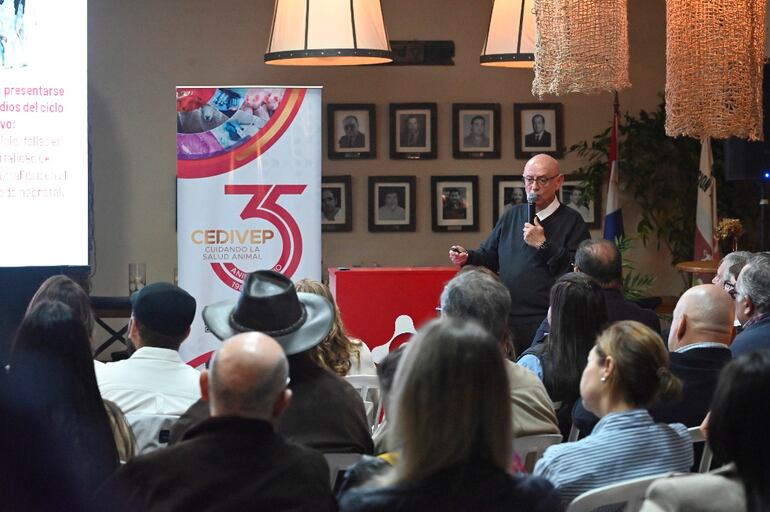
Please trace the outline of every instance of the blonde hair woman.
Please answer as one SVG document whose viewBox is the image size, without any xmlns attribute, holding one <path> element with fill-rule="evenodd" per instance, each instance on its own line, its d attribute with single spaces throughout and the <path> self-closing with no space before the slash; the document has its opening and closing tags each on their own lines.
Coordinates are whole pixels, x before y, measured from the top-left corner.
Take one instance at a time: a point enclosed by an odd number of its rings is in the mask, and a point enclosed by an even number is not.
<svg viewBox="0 0 770 512">
<path fill-rule="evenodd" d="M 295 282 L 295 287 L 298 292 L 311 293 L 322 296 L 328 300 L 333 306 L 334 314 L 332 329 L 324 340 L 311 352 L 311 356 L 315 362 L 342 377 L 353 375 L 376 375 L 376 370 L 369 348 L 360 340 L 348 337 L 341 319 L 339 310 L 332 294 L 327 286 L 320 282 L 308 279 L 303 279 Z"/>
<path fill-rule="evenodd" d="M 661 400 L 668 400 L 680 394 L 681 382 L 668 371 L 668 353 L 660 336 L 648 327 L 636 321 L 622 321 L 611 325 L 600 334 L 590 354 L 580 382 L 580 393 L 584 407 L 600 418 L 591 435 L 577 442 L 564 443 L 550 447 L 536 465 L 534 473 L 546 478 L 555 485 L 564 503 L 568 503 L 583 492 L 624 480 L 673 471 L 688 472 L 693 460 L 692 446 L 686 427 L 681 424 L 655 424 L 646 408 Z"/>
<path fill-rule="evenodd" d="M 392 434 L 393 446 L 402 446 L 396 466 L 378 481 L 379 485 L 353 489 L 341 497 L 341 511 L 393 510 L 560 510 L 559 501 L 551 485 L 542 479 L 526 476 L 512 476 L 508 471 L 511 464 L 511 428 L 508 380 L 497 340 L 476 323 L 443 317 L 426 325 L 408 346 L 396 373 L 393 393 Z"/>
</svg>

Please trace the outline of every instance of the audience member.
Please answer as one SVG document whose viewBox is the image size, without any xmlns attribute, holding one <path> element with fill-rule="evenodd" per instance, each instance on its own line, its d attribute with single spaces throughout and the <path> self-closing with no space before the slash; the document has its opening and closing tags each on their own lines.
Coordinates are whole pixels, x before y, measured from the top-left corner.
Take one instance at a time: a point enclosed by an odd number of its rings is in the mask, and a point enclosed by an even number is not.
<svg viewBox="0 0 770 512">
<path fill-rule="evenodd" d="M 196 307 L 196 300 L 184 290 L 170 283 L 159 282 L 148 285 L 131 296 L 132 314 L 129 321 L 128 334 L 130 342 L 136 349 L 129 359 L 97 366 L 96 370 L 100 390 L 103 397 L 114 402 L 127 414 L 136 413 L 158 415 L 180 415 L 199 398 L 199 372 L 183 362 L 178 353 L 179 347 L 189 334 Z"/>
<path fill-rule="evenodd" d="M 58 301 L 70 307 L 75 315 L 83 324 L 89 339 L 89 353 L 91 348 L 92 336 L 95 320 L 88 295 L 82 287 L 67 276 L 61 275 L 56 275 L 45 280 L 32 298 L 27 309 L 28 313 L 39 303 L 43 301 Z M 120 408 L 112 402 L 105 399 L 104 403 L 120 460 L 124 462 L 134 455 L 136 448 L 135 438 Z M 102 363 L 95 362 L 98 368 Z"/>
<path fill-rule="evenodd" d="M 743 328 L 742 332 L 736 336 L 730 348 L 734 357 L 747 352 L 763 349 L 770 349 L 770 255 L 766 253 L 757 253 L 750 258 L 740 272 L 735 287 L 735 313 Z"/>
<path fill-rule="evenodd" d="M 389 353 L 377 366 L 377 374 L 380 387 L 380 399 L 382 400 L 384 417 L 377 429 L 373 434 L 373 439 L 375 447 L 375 454 L 389 453 L 390 448 L 387 444 L 389 425 L 387 413 L 390 409 L 392 401 L 392 390 L 396 372 L 405 351 L 407 345 L 402 345 Z"/>
<path fill-rule="evenodd" d="M 741 270 L 751 256 L 751 253 L 747 251 L 735 251 L 724 256 L 721 260 L 715 275 L 711 283 L 725 289 L 734 298 L 735 283 Z"/>
<path fill-rule="evenodd" d="M 287 388 L 289 370 L 287 360 L 280 345 L 270 337 L 257 333 L 244 333 L 225 341 L 212 359 L 211 370 L 200 374 L 201 393 L 209 402 L 211 417 L 186 433 L 185 441 L 174 446 L 132 459 L 116 473 L 99 492 L 96 501 L 106 509 L 157 511 L 192 510 L 332 510 L 336 508 L 329 486 L 328 467 L 322 455 L 310 449 L 291 443 L 275 432 L 275 424 L 289 405 L 293 393 Z"/>
<path fill-rule="evenodd" d="M 464 320 L 475 320 L 498 340 L 503 356 L 510 341 L 510 335 L 507 323 L 511 305 L 511 299 L 508 290 L 501 282 L 480 271 L 461 273 L 448 282 L 441 295 L 441 307 L 443 315 Z M 560 433 L 551 400 L 542 382 L 533 373 L 505 358 L 504 365 L 509 381 L 509 395 L 511 400 L 513 437 L 521 437 L 530 435 Z"/>
<path fill-rule="evenodd" d="M 594 345 L 595 340 L 606 321 L 606 305 L 600 289 L 594 280 L 585 274 L 569 273 L 559 278 L 552 288 L 550 294 L 549 322 L 551 329 L 545 341 L 525 351 L 517 362 L 531 371 L 542 380 L 551 399 L 555 404 L 559 428 L 566 439 L 572 426 L 572 408 L 579 396 L 580 379 L 589 353 Z"/>
<path fill-rule="evenodd" d="M 30 301 L 26 312 L 31 311 L 38 303 L 45 300 L 54 301 L 59 301 L 70 307 L 77 318 L 82 322 L 85 328 L 90 341 L 92 339 L 95 322 L 94 316 L 88 295 L 84 289 L 72 279 L 64 275 L 54 275 L 45 280 L 40 286 Z"/>
<path fill-rule="evenodd" d="M 271 271 L 258 271 L 247 275 L 239 300 L 222 302 L 204 307 L 203 318 L 209 330 L 221 340 L 242 332 L 261 332 L 276 339 L 288 356 L 290 377 L 289 389 L 293 392 L 292 404 L 283 415 L 278 425 L 278 432 L 294 441 L 326 453 L 373 453 L 373 444 L 361 396 L 345 380 L 317 364 L 310 355 L 312 351 L 330 332 L 333 322 L 333 311 L 330 303 L 323 296 L 307 293 L 297 293 L 291 280 L 281 274 Z M 170 443 L 178 441 L 186 430 L 209 415 L 205 402 L 201 399 L 187 411 L 172 429 Z"/>
<path fill-rule="evenodd" d="M 295 282 L 295 287 L 298 292 L 311 293 L 322 296 L 333 306 L 333 320 L 332 329 L 324 340 L 311 351 L 311 356 L 316 363 L 342 377 L 350 375 L 376 375 L 376 369 L 368 346 L 360 340 L 349 337 L 342 322 L 339 310 L 328 286 L 320 282 L 307 279 L 303 279 Z"/>
<path fill-rule="evenodd" d="M 658 480 L 649 487 L 646 500 L 642 508 L 642 512 L 685 511 L 716 512 L 731 511 L 764 512 L 770 509 L 770 469 L 767 462 L 770 458 L 770 439 L 767 434 L 770 429 L 770 414 L 764 405 L 770 393 L 770 351 L 760 351 L 739 356 L 723 369 L 715 392 L 708 424 L 708 439 L 717 459 L 733 462 L 708 474 L 680 476 Z"/>
<path fill-rule="evenodd" d="M 658 334 L 636 321 L 622 321 L 611 325 L 598 338 L 591 352 L 580 382 L 581 397 L 586 408 L 601 418 L 591 435 L 579 441 L 550 446 L 536 465 L 534 473 L 554 483 L 565 505 L 584 492 L 620 481 L 672 471 L 688 471 L 693 461 L 692 445 L 686 427 L 680 424 L 668 425 L 655 423 L 645 408 L 659 399 L 669 399 L 680 392 L 681 384 L 667 369 L 668 355 Z"/>
<path fill-rule="evenodd" d="M 575 262 L 574 271 L 584 273 L 593 278 L 599 285 L 604 296 L 607 312 L 607 321 L 610 323 L 621 320 L 633 320 L 641 322 L 660 334 L 661 330 L 660 320 L 654 311 L 641 307 L 636 303 L 625 298 L 621 290 L 623 282 L 622 256 L 616 245 L 608 240 L 600 239 L 590 239 L 581 242 L 575 255 Z M 547 317 L 541 324 L 533 340 L 533 345 L 542 341 L 550 328 Z"/>
<path fill-rule="evenodd" d="M 14 392 L 16 400 L 44 426 L 56 435 L 62 451 L 50 455 L 53 468 L 67 467 L 80 488 L 75 491 L 83 496 L 89 495 L 118 467 L 118 455 L 103 402 L 97 387 L 88 334 L 81 318 L 69 307 L 59 301 L 40 301 L 27 314 L 22 322 L 12 349 L 7 387 Z"/>
<path fill-rule="evenodd" d="M 394 392 L 395 406 L 391 416 L 394 443 L 402 449 L 394 468 L 373 485 L 354 489 L 341 496 L 340 509 L 346 511 L 388 510 L 527 510 L 540 511 L 561 510 L 558 498 L 548 482 L 534 477 L 509 474 L 512 435 L 508 394 L 509 384 L 497 340 L 475 323 L 445 317 L 427 324 L 409 345 L 397 371 Z"/>
<path fill-rule="evenodd" d="M 675 308 L 668 340 L 669 352 L 669 368 L 672 374 L 682 381 L 682 394 L 680 399 L 653 407 L 649 412 L 655 421 L 661 423 L 682 423 L 689 427 L 700 425 L 708 412 L 711 401 L 721 369 L 732 359 L 729 347 L 733 337 L 734 305 L 727 294 L 712 285 L 701 285 L 689 289 L 680 298 Z"/>
</svg>

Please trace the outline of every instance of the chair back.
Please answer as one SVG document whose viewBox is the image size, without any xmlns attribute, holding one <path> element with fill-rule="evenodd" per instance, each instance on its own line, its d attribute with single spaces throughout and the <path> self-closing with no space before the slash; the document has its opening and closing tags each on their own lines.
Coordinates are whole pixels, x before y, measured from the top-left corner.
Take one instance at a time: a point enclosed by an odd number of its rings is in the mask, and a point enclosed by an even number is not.
<svg viewBox="0 0 770 512">
<path fill-rule="evenodd" d="M 569 442 L 573 442 L 578 440 L 580 435 L 580 430 L 573 424 L 571 427 L 570 433 L 569 433 L 567 441 Z"/>
<path fill-rule="evenodd" d="M 535 464 L 549 446 L 560 443 L 562 439 L 561 434 L 541 434 L 514 438 L 513 443 L 513 449 L 518 454 L 522 461 L 527 472 L 532 472 Z"/>
<path fill-rule="evenodd" d="M 134 434 L 136 441 L 136 455 L 148 453 L 163 447 L 167 446 L 171 429 L 175 422 L 179 419 L 179 415 L 171 415 L 144 413 L 127 413 L 125 416 Z"/>
<path fill-rule="evenodd" d="M 337 480 L 342 479 L 345 470 L 360 460 L 363 454 L 351 453 L 323 453 L 330 471 L 330 486 L 333 491 L 336 487 Z"/>
<path fill-rule="evenodd" d="M 706 473 L 710 470 L 713 458 L 713 454 L 703 433 L 699 427 L 689 427 L 688 431 L 691 441 L 694 445 L 701 442 L 703 443 L 703 449 L 699 464 L 698 471 L 700 473 Z"/>
<path fill-rule="evenodd" d="M 366 413 L 370 428 L 374 432 L 382 419 L 382 406 L 380 396 L 380 387 L 377 375 L 352 375 L 344 377 L 359 393 L 364 403 Z"/>
<path fill-rule="evenodd" d="M 612 505 L 618 505 L 617 509 L 626 512 L 635 512 L 639 511 L 644 501 L 646 491 L 652 482 L 669 475 L 672 473 L 666 473 L 633 479 L 609 485 L 583 493 L 574 499 L 567 508 L 567 512 L 590 512 L 600 508 Z"/>
</svg>

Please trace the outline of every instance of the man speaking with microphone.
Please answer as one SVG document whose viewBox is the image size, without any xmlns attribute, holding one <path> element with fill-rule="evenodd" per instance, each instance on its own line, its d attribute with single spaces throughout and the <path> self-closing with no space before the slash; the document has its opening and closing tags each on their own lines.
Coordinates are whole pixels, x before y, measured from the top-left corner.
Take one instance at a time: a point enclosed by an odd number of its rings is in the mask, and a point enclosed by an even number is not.
<svg viewBox="0 0 770 512">
<path fill-rule="evenodd" d="M 511 206 L 501 217 L 489 236 L 477 250 L 468 250 L 456 244 L 449 249 L 449 260 L 460 267 L 467 264 L 483 266 L 497 272 L 511 294 L 512 306 L 509 321 L 516 353 L 519 354 L 529 346 L 538 327 L 547 314 L 550 288 L 559 276 L 569 271 L 579 243 L 591 237 L 580 213 L 560 203 L 556 195 L 564 180 L 559 170 L 557 161 L 548 155 L 540 154 L 531 158 L 524 167 L 523 178 L 529 204 Z"/>
</svg>

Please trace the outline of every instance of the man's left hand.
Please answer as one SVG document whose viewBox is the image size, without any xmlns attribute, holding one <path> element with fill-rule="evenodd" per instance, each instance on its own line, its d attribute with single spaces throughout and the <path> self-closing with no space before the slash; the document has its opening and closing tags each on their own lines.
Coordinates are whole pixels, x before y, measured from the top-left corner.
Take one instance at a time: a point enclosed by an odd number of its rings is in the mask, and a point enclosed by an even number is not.
<svg viewBox="0 0 770 512">
<path fill-rule="evenodd" d="M 535 215 L 535 224 L 525 223 L 523 230 L 523 237 L 526 244 L 537 249 L 544 243 L 546 239 L 544 229 L 541 225 L 538 218 Z"/>
</svg>

